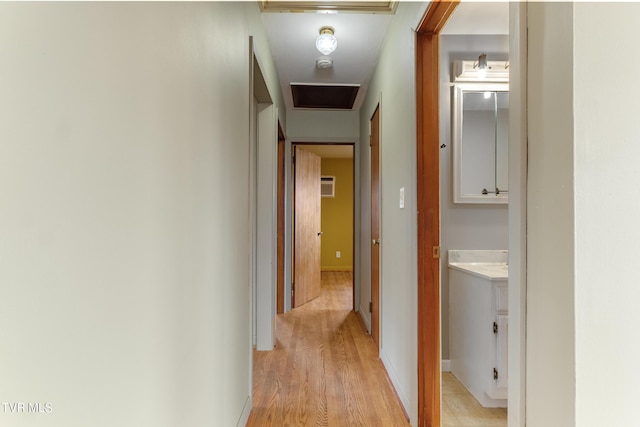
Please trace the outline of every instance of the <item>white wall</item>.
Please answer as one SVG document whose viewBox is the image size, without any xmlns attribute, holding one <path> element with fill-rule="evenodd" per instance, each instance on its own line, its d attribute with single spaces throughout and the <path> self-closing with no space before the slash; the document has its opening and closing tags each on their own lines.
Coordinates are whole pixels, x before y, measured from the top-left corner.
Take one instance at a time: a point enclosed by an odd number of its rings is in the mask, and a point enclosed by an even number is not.
<svg viewBox="0 0 640 427">
<path fill-rule="evenodd" d="M 381 181 L 381 265 L 380 321 L 381 345 L 380 356 L 409 415 L 414 426 L 417 422 L 417 271 L 416 156 L 415 45 L 415 30 L 426 9 L 426 3 L 400 3 L 390 25 L 381 56 L 360 112 L 360 131 L 363 141 L 360 146 L 361 244 L 360 264 L 362 289 L 360 304 L 362 308 L 368 307 L 370 299 L 370 249 L 371 245 L 370 218 L 370 148 L 368 144 L 369 122 L 376 106 L 380 101 L 381 123 L 380 133 Z M 405 209 L 399 209 L 399 191 L 401 187 L 405 187 Z M 362 310 L 362 314 L 368 315 L 368 310 Z"/>
<path fill-rule="evenodd" d="M 355 142 L 359 136 L 358 119 L 359 115 L 357 111 L 345 110 L 347 111 L 331 110 L 326 111 L 308 110 L 295 110 L 289 109 L 287 112 L 287 122 L 286 135 L 288 139 L 294 142 Z"/>
<path fill-rule="evenodd" d="M 248 264 L 249 36 L 260 21 L 257 5 L 221 3 L 102 3 L 10 4 L 0 4 L 0 195 L 0 325 L 0 402 L 51 402 L 53 412 L 40 414 L 6 413 L 0 406 L 0 425 L 23 426 L 158 426 L 235 425 L 246 417 L 251 390 L 250 299 Z M 277 90 L 277 80 L 270 74 L 267 82 Z M 267 46 L 261 32 L 257 43 Z M 263 62 L 271 56 L 262 48 Z"/>
<path fill-rule="evenodd" d="M 575 271 L 574 216 L 574 142 L 573 41 L 573 5 L 569 3 L 534 3 L 528 3 L 529 44 L 528 49 L 528 171 L 527 206 L 527 289 L 526 426 L 575 426 L 575 361 L 574 294 L 577 289 Z M 609 370 L 610 359 L 598 368 Z M 601 394 L 614 391 L 603 387 Z"/>
<path fill-rule="evenodd" d="M 449 355 L 449 295 L 447 258 L 446 254 L 449 249 L 508 249 L 508 205 L 485 205 L 453 204 L 451 121 L 452 101 L 451 62 L 457 60 L 472 60 L 484 51 L 491 60 L 508 59 L 509 39 L 508 35 L 495 35 L 491 36 L 479 35 L 470 36 L 462 35 L 442 35 L 440 41 L 440 140 L 447 146 L 440 150 L 441 226 L 441 283 L 442 349 L 443 359 L 448 359 Z"/>
<path fill-rule="evenodd" d="M 640 129 L 638 99 L 638 81 L 603 71 L 607 64 L 617 63 L 626 70 L 640 68 L 640 58 L 631 52 L 637 52 L 638 28 L 640 17 L 640 3 L 576 3 L 574 7 L 574 55 L 573 74 L 575 138 L 574 145 L 575 185 L 575 304 L 576 426 L 637 425 L 637 386 L 640 381 L 640 344 L 637 339 L 640 322 L 640 291 L 637 266 L 640 252 L 640 229 L 636 215 L 640 210 L 639 184 L 640 172 L 637 161 L 640 156 Z"/>
</svg>

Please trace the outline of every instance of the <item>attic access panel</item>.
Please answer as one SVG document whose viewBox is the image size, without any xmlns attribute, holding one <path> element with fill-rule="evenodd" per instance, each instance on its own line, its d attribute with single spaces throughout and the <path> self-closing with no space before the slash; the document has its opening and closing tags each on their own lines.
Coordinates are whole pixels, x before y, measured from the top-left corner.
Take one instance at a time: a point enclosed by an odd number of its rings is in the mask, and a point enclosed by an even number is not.
<svg viewBox="0 0 640 427">
<path fill-rule="evenodd" d="M 298 84 L 291 83 L 291 89 L 294 107 L 299 108 L 334 109 L 352 109 L 360 86 L 358 85 L 320 85 Z"/>
</svg>

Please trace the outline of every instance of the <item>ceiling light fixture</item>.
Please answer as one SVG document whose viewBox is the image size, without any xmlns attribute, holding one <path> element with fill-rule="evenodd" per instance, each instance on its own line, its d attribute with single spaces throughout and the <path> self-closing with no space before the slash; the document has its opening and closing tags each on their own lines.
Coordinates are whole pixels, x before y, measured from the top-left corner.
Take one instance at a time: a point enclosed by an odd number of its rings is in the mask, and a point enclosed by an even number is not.
<svg viewBox="0 0 640 427">
<path fill-rule="evenodd" d="M 486 77 L 487 73 L 487 57 L 484 53 L 479 56 L 478 61 L 477 67 L 478 69 L 478 76 L 480 79 L 484 79 Z"/>
<path fill-rule="evenodd" d="M 334 35 L 334 28 L 327 26 L 323 26 L 319 32 L 320 34 L 316 40 L 316 47 L 322 54 L 327 55 L 331 54 L 336 49 L 337 45 L 337 40 Z"/>
<path fill-rule="evenodd" d="M 509 82 L 509 60 L 491 61 L 486 61 L 486 66 L 484 70 L 479 69 L 481 62 L 477 60 L 459 60 L 453 61 L 451 80 L 454 82 Z"/>
</svg>

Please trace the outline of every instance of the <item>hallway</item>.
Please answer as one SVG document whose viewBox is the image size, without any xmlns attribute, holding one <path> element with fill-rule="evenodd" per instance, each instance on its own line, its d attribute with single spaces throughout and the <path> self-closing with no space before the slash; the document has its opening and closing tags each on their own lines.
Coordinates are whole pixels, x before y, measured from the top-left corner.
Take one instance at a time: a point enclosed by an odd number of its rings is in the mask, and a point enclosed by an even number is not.
<svg viewBox="0 0 640 427">
<path fill-rule="evenodd" d="M 351 310 L 352 302 L 351 272 L 322 272 L 322 294 L 317 299 L 293 311 L 277 316 L 277 347 L 271 352 L 254 352 L 254 374 L 253 407 L 247 426 L 371 426 L 375 425 L 394 426 L 409 425 L 405 417 L 377 354 L 372 340 L 365 330 L 359 315 Z"/>
</svg>

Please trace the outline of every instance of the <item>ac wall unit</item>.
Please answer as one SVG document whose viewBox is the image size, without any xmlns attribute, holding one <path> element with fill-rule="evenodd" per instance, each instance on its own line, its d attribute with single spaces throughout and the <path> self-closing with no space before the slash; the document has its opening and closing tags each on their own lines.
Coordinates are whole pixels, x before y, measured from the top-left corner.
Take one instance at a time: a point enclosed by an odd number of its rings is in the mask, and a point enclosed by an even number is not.
<svg viewBox="0 0 640 427">
<path fill-rule="evenodd" d="M 321 176 L 321 197 L 328 197 L 332 198 L 335 197 L 335 176 Z"/>
</svg>

